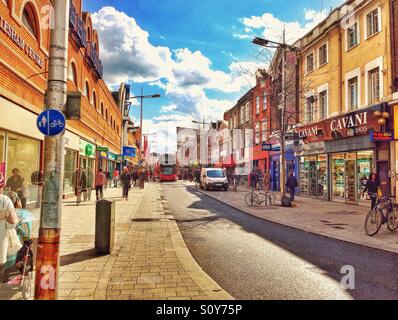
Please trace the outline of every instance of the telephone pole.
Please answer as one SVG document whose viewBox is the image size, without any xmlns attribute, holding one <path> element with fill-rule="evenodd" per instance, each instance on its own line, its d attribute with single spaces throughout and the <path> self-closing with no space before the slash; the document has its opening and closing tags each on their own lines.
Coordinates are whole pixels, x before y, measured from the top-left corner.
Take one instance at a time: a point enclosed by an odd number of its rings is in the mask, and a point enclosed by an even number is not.
<svg viewBox="0 0 398 320">
<path fill-rule="evenodd" d="M 59 259 L 59 250 L 61 223 L 63 183 L 64 171 L 64 130 L 62 133 L 52 137 L 46 136 L 44 142 L 44 184 L 42 198 L 39 235 L 37 250 L 35 288 L 35 300 L 56 300 L 57 296 Z M 69 0 L 53 0 L 54 11 L 54 27 L 51 31 L 50 36 L 50 48 L 48 78 L 48 87 L 46 92 L 45 103 L 46 109 L 52 109 L 65 113 L 65 109 L 67 98 L 68 43 L 69 21 Z"/>
</svg>

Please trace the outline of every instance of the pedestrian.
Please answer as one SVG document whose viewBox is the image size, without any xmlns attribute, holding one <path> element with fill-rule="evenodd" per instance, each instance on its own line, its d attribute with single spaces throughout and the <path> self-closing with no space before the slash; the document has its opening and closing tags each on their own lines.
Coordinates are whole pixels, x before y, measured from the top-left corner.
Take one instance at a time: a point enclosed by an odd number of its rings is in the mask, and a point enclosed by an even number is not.
<svg viewBox="0 0 398 320">
<path fill-rule="evenodd" d="M 128 196 L 129 190 L 131 187 L 131 175 L 129 172 L 127 167 L 124 167 L 123 172 L 123 173 L 120 177 L 120 179 L 123 185 L 123 199 L 128 200 Z"/>
<path fill-rule="evenodd" d="M 79 206 L 81 202 L 82 198 L 82 193 L 87 192 L 87 177 L 83 167 L 79 167 L 75 172 L 72 178 L 72 183 L 74 187 L 75 191 L 76 201 L 76 205 Z"/>
<path fill-rule="evenodd" d="M 94 176 L 92 171 L 91 168 L 87 167 L 88 168 L 84 169 L 84 174 L 86 177 L 86 185 L 83 192 L 83 200 L 86 201 L 91 201 L 91 195 L 94 182 Z"/>
<path fill-rule="evenodd" d="M 95 179 L 95 183 L 96 197 L 97 201 L 101 200 L 105 197 L 103 197 L 104 187 L 105 186 L 107 182 L 105 174 L 103 173 L 103 169 L 100 168 L 97 173 Z"/>
<path fill-rule="evenodd" d="M 250 184 L 252 189 L 256 189 L 258 181 L 258 176 L 255 168 L 250 175 Z"/>
<path fill-rule="evenodd" d="M 263 188 L 263 177 L 262 170 L 260 169 L 257 170 L 257 174 L 258 186 L 261 191 Z"/>
<path fill-rule="evenodd" d="M 25 184 L 25 180 L 20 174 L 20 172 L 18 168 L 14 168 L 12 171 L 12 176 L 7 180 L 6 187 L 7 188 L 12 192 L 16 192 L 21 200 L 22 206 L 24 208 L 26 208 L 27 198 L 27 194 Z"/>
<path fill-rule="evenodd" d="M 380 194 L 381 196 L 381 191 L 379 187 L 379 181 L 376 173 L 372 173 L 366 183 L 364 188 L 362 192 L 362 196 L 364 195 L 367 190 L 369 197 L 371 201 L 371 209 L 372 211 L 375 207 L 377 203 L 377 199 Z"/>
<path fill-rule="evenodd" d="M 116 184 L 118 184 L 119 176 L 119 172 L 117 168 L 114 170 L 113 177 L 113 182 L 115 189 L 118 185 Z"/>
<path fill-rule="evenodd" d="M 286 186 L 288 189 L 289 194 L 290 192 L 291 201 L 294 201 L 295 193 L 295 189 L 297 188 L 298 184 L 297 178 L 293 175 L 293 171 L 291 169 L 289 172 L 289 175 L 287 179 Z"/>
<path fill-rule="evenodd" d="M 272 179 L 270 174 L 268 170 L 265 173 L 264 177 L 263 178 L 263 187 L 266 192 L 269 192 L 271 189 L 271 185 Z"/>
<path fill-rule="evenodd" d="M 142 189 L 144 189 L 145 182 L 146 172 L 144 169 L 142 169 L 140 174 L 139 177 L 139 187 Z"/>
<path fill-rule="evenodd" d="M 134 169 L 133 174 L 134 187 L 138 187 L 138 186 L 137 182 L 139 177 L 137 169 Z"/>
<path fill-rule="evenodd" d="M 11 225 L 15 225 L 19 223 L 19 220 L 14 207 L 12 200 L 7 196 L 3 194 L 3 185 L 0 185 L 0 285 L 3 281 L 4 270 L 4 266 L 7 261 L 8 245 L 8 237 L 7 233 L 9 232 L 7 227 L 7 223 Z"/>
</svg>

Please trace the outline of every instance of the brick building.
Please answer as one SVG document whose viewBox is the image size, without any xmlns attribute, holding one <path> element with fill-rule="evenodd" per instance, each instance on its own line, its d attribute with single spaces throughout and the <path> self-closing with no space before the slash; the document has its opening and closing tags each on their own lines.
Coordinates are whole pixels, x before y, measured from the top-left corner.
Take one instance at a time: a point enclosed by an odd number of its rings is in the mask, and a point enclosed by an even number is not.
<svg viewBox="0 0 398 320">
<path fill-rule="evenodd" d="M 43 136 L 36 127 L 36 117 L 44 109 L 44 97 L 47 86 L 47 78 L 50 30 L 46 24 L 50 1 L 38 0 L 33 1 L 13 0 L 0 0 L 0 171 L 6 178 L 10 177 L 13 168 L 18 168 L 25 179 L 26 186 L 29 193 L 28 202 L 36 202 L 38 195 L 37 187 L 31 184 L 30 178 L 32 173 L 43 168 Z M 65 167 L 64 194 L 73 193 L 72 180 L 73 173 L 79 165 L 87 169 L 88 174 L 100 167 L 111 173 L 120 161 L 122 125 L 121 109 L 116 102 L 103 79 L 103 69 L 100 61 L 99 38 L 97 31 L 93 29 L 90 13 L 82 12 L 82 0 L 71 0 L 70 16 L 68 91 L 82 92 L 81 116 L 80 120 L 67 121 L 65 136 Z"/>
</svg>

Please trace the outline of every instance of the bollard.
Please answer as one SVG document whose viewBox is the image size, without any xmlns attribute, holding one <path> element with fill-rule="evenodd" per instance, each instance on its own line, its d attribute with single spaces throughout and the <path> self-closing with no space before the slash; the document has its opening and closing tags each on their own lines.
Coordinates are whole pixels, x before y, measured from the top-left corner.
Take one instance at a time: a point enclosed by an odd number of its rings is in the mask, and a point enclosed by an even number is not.
<svg viewBox="0 0 398 320">
<path fill-rule="evenodd" d="M 95 248 L 99 254 L 109 254 L 113 251 L 115 234 L 115 201 L 101 200 L 96 203 L 96 211 L 95 234 Z"/>
</svg>

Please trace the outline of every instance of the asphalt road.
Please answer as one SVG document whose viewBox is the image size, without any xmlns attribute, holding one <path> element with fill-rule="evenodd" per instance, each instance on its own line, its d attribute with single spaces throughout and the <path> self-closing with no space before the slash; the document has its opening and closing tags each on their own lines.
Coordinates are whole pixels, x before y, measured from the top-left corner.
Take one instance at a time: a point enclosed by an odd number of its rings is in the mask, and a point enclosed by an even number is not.
<svg viewBox="0 0 398 320">
<path fill-rule="evenodd" d="M 167 200 L 166 209 L 170 209 L 178 224 L 190 252 L 205 272 L 236 299 L 274 300 L 309 299 L 398 299 L 398 255 L 315 235 L 260 219 L 231 208 L 179 182 L 161 184 Z M 346 290 L 341 287 L 341 281 L 346 273 L 341 273 L 343 266 L 352 266 L 355 273 L 354 280 L 355 290 Z"/>
</svg>

